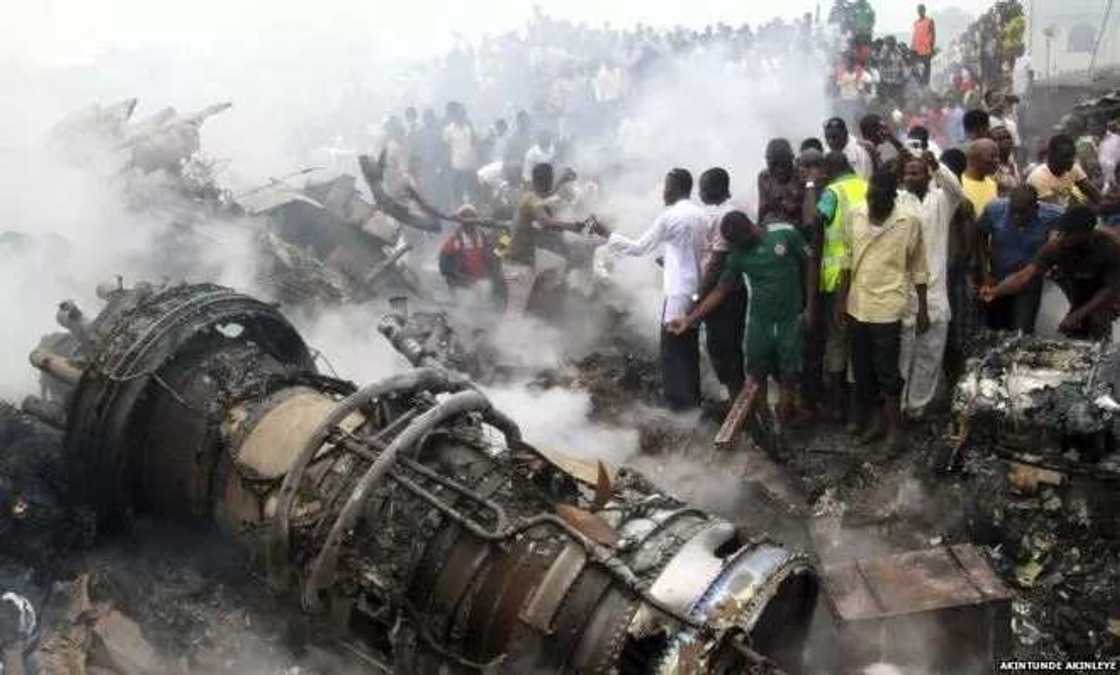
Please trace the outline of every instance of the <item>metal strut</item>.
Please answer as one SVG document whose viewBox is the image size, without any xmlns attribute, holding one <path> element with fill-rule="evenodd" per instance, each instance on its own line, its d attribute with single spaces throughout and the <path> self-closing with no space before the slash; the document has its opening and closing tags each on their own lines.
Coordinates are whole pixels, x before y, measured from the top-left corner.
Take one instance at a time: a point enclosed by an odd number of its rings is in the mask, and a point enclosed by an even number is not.
<svg viewBox="0 0 1120 675">
<path fill-rule="evenodd" d="M 338 550 L 346 533 L 353 528 L 368 495 L 385 477 L 396 461 L 401 452 L 410 449 L 432 430 L 449 419 L 471 412 L 479 412 L 487 417 L 492 408 L 490 401 L 476 389 L 453 394 L 416 418 L 401 432 L 377 458 L 353 488 L 319 552 L 311 563 L 302 595 L 304 609 L 311 611 L 322 610 L 319 592 L 331 584 L 337 568 Z"/>
<path fill-rule="evenodd" d="M 287 590 L 291 580 L 290 555 L 290 526 L 291 512 L 295 497 L 307 468 L 339 424 L 352 414 L 380 398 L 426 390 L 437 392 L 458 391 L 468 386 L 467 381 L 457 379 L 447 371 L 431 368 L 420 368 L 370 384 L 340 401 L 319 424 L 308 438 L 283 480 L 279 494 L 266 556 L 270 584 L 277 590 Z"/>
</svg>

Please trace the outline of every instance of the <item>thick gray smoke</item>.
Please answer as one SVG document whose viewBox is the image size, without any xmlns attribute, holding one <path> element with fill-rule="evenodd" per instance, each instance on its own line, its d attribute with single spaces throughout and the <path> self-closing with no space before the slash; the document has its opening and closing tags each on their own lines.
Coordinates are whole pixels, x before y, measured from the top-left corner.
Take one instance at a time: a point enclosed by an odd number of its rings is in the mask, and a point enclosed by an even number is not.
<svg viewBox="0 0 1120 675">
<path fill-rule="evenodd" d="M 25 358 L 43 334 L 60 330 L 54 320 L 57 303 L 70 298 L 93 314 L 101 306 L 94 294 L 97 284 L 120 279 L 129 284 L 142 280 L 161 281 L 165 276 L 226 282 L 244 287 L 250 277 L 243 262 L 248 258 L 248 230 L 235 224 L 221 229 L 206 228 L 190 268 L 185 268 L 170 246 L 176 239 L 176 210 L 182 206 L 166 190 L 158 176 L 151 176 L 127 189 L 120 175 L 104 167 L 78 168 L 39 145 L 0 153 L 0 175 L 11 189 L 0 203 L 0 219 L 7 234 L 0 255 L 0 300 L 7 315 L 0 332 L 0 396 L 14 399 L 33 390 L 34 375 Z M 142 214 L 128 208 L 128 200 L 141 197 L 154 203 L 156 210 Z"/>
</svg>

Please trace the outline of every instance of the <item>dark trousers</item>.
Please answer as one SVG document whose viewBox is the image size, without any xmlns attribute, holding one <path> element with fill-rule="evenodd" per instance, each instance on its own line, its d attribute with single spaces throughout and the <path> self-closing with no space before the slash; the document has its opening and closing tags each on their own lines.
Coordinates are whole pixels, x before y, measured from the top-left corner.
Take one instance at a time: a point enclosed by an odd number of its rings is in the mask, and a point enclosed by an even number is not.
<svg viewBox="0 0 1120 675">
<path fill-rule="evenodd" d="M 1035 325 L 1040 306 L 1042 291 L 1042 283 L 1036 283 L 1018 295 L 1002 297 L 989 304 L 986 310 L 986 320 L 988 328 L 992 330 L 1011 331 L 1018 331 L 1030 335 L 1034 333 Z"/>
<path fill-rule="evenodd" d="M 968 266 L 967 260 L 950 261 L 948 272 L 948 281 L 949 301 L 952 315 L 947 346 L 949 352 L 960 355 L 964 353 L 981 326 L 982 320 L 979 304 L 975 289 L 969 281 Z"/>
<path fill-rule="evenodd" d="M 747 304 L 747 289 L 741 289 L 728 296 L 705 320 L 706 344 L 708 354 L 715 372 L 721 384 L 725 386 L 733 399 L 743 387 L 745 380 L 743 350 Z"/>
<path fill-rule="evenodd" d="M 663 397 L 667 406 L 674 410 L 685 410 L 697 407 L 700 401 L 700 380 L 699 335 L 698 330 L 692 329 L 680 336 L 669 333 L 663 324 L 660 339 L 660 355 Z"/>
<path fill-rule="evenodd" d="M 827 320 L 830 315 L 831 307 L 831 302 L 825 299 L 831 300 L 831 294 L 820 293 L 816 305 L 816 314 L 813 318 L 813 329 L 806 337 L 800 389 L 803 401 L 810 407 L 816 407 L 821 401 L 823 390 L 823 371 L 825 347 L 827 340 Z"/>
<path fill-rule="evenodd" d="M 806 337 L 800 390 L 802 398 L 806 405 L 812 408 L 822 404 L 825 386 L 825 358 L 830 330 L 834 321 L 833 317 L 835 293 L 821 293 L 817 296 L 816 313 L 813 319 L 813 329 Z"/>
<path fill-rule="evenodd" d="M 900 103 L 902 100 L 903 88 L 903 84 L 891 84 L 881 83 L 878 88 L 879 95 L 881 99 L 888 100 L 892 102 Z"/>
<path fill-rule="evenodd" d="M 922 68 L 920 80 L 923 86 L 928 86 L 931 78 L 931 63 L 932 55 L 928 55 L 924 56 L 916 56 Z"/>
<path fill-rule="evenodd" d="M 878 324 L 860 322 L 849 316 L 849 326 L 853 369 L 857 399 L 863 407 L 879 404 L 886 398 L 899 396 L 902 389 L 902 381 L 899 368 L 901 337 L 901 322 Z"/>
</svg>

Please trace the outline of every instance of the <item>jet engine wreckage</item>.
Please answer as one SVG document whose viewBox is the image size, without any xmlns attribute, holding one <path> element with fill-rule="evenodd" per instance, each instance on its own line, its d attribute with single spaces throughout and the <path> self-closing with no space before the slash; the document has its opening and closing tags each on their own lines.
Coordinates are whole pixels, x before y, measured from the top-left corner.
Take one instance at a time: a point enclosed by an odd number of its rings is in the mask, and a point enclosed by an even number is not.
<svg viewBox="0 0 1120 675">
<path fill-rule="evenodd" d="M 522 441 L 520 429 L 465 377 L 438 366 L 421 367 L 362 387 L 321 375 L 299 333 L 273 306 L 215 285 L 140 286 L 100 289 L 107 306 L 91 321 L 73 304 L 60 313 L 73 348 L 61 354 L 41 347 L 30 359 L 45 375 L 43 398 L 29 397 L 23 409 L 65 430 L 65 455 L 74 476 L 73 490 L 107 522 L 133 510 L 215 521 L 232 537 L 260 553 L 273 588 L 296 595 L 302 607 L 360 638 L 372 657 L 391 672 L 726 673 L 796 671 L 818 594 L 818 579 L 809 558 L 662 493 L 639 474 L 543 452 Z"/>
</svg>

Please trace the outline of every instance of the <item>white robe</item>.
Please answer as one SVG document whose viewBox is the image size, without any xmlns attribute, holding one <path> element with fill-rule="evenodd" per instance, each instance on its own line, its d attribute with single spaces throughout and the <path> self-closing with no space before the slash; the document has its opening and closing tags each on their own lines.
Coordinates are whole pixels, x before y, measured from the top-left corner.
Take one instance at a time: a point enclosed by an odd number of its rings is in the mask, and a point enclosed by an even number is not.
<svg viewBox="0 0 1120 675">
<path fill-rule="evenodd" d="M 905 381 L 902 399 L 903 411 L 920 412 L 934 399 L 941 382 L 943 371 L 942 365 L 946 347 L 951 313 L 948 295 L 947 274 L 949 231 L 954 213 L 964 198 L 959 179 L 942 164 L 931 182 L 929 189 L 922 201 L 907 193 L 900 195 L 900 201 L 915 211 L 920 218 L 930 280 L 927 289 L 927 302 L 931 328 L 923 335 L 917 335 L 916 318 L 918 305 L 916 292 L 912 294 L 910 315 L 903 321 L 900 356 L 900 372 Z"/>
</svg>

